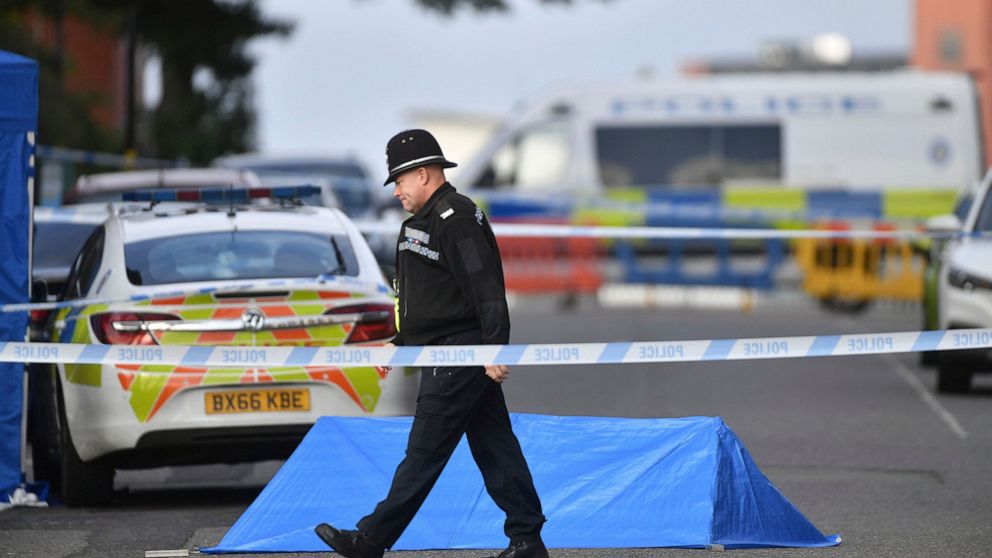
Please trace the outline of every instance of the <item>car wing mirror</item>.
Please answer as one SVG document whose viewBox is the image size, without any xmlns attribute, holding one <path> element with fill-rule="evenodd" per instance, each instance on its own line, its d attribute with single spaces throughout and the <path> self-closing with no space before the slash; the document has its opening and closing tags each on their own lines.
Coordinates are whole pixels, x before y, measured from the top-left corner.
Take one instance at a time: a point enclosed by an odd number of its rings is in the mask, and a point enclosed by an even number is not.
<svg viewBox="0 0 992 558">
<path fill-rule="evenodd" d="M 940 215 L 929 218 L 925 224 L 926 230 L 932 232 L 957 232 L 961 230 L 962 224 L 960 219 L 956 215 L 950 214 L 945 215 Z"/>
</svg>

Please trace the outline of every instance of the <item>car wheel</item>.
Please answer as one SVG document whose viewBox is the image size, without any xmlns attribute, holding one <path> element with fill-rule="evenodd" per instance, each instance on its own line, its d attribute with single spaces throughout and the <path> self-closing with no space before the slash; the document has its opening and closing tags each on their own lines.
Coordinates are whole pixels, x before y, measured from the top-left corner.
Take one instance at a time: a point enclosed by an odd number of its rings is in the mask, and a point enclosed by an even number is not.
<svg viewBox="0 0 992 558">
<path fill-rule="evenodd" d="M 58 414 L 55 393 L 54 375 L 50 367 L 38 364 L 30 366 L 28 381 L 29 386 L 28 425 L 27 436 L 31 448 L 33 481 L 48 481 L 53 492 L 58 494 L 61 489 L 58 425 Z"/>
<path fill-rule="evenodd" d="M 939 356 L 936 387 L 938 392 L 947 393 L 959 393 L 966 392 L 970 389 L 972 376 L 972 372 L 964 367 L 948 354 L 942 352 Z"/>
<path fill-rule="evenodd" d="M 81 460 L 74 446 L 68 425 L 63 401 L 60 394 L 59 416 L 60 422 L 59 434 L 61 465 L 61 495 L 64 504 L 69 507 L 103 507 L 110 504 L 113 491 L 114 469 L 107 464 L 97 460 L 86 462 Z"/>
</svg>

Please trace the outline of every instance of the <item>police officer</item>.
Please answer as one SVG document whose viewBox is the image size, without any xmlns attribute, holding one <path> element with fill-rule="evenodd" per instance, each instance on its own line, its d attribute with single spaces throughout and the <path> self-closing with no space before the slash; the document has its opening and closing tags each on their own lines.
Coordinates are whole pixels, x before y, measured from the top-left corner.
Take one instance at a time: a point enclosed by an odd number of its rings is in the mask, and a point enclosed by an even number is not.
<svg viewBox="0 0 992 558">
<path fill-rule="evenodd" d="M 399 332 L 391 343 L 395 345 L 465 345 L 509 343 L 510 325 L 501 263 L 495 238 L 485 215 L 470 199 L 458 193 L 445 178 L 444 169 L 457 166 L 445 158 L 436 139 L 426 130 L 407 130 L 389 140 L 386 151 L 389 176 L 384 185 L 395 182 L 393 194 L 412 216 L 403 223 L 397 246 L 397 289 L 399 297 Z M 511 543 L 497 558 L 543 558 L 549 556 L 539 533 L 545 520 L 528 466 L 512 429 L 501 386 L 510 373 L 506 365 L 422 367 L 416 411 L 404 460 L 398 465 L 388 495 L 371 514 L 358 521 L 357 530 L 339 530 L 325 523 L 314 529 L 320 538 L 338 553 L 349 558 L 378 558 L 399 538 L 431 490 L 464 433 L 490 496 L 506 514 L 504 530 Z"/>
</svg>

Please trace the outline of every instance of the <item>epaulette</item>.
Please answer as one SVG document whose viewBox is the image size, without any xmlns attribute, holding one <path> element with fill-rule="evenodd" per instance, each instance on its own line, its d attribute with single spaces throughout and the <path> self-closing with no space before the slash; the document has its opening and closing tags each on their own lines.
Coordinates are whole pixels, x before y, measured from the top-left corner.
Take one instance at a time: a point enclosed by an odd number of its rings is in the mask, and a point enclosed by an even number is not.
<svg viewBox="0 0 992 558">
<path fill-rule="evenodd" d="M 438 212 L 442 220 L 444 220 L 448 218 L 454 214 L 454 209 L 448 201 L 443 198 L 436 203 L 435 208 Z"/>
</svg>

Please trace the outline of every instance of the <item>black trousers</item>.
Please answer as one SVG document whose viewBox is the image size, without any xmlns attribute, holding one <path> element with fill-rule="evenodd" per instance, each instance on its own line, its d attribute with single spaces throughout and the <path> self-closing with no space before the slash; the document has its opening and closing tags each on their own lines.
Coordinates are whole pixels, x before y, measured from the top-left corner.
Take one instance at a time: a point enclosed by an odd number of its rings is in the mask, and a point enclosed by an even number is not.
<svg viewBox="0 0 992 558">
<path fill-rule="evenodd" d="M 483 367 L 423 367 L 415 415 L 404 460 L 397 467 L 389 493 L 373 512 L 358 522 L 358 528 L 388 549 L 392 546 L 412 520 L 436 482 L 464 433 L 474 458 L 482 474 L 487 491 L 493 500 L 507 515 L 503 530 L 512 542 L 533 540 L 539 537 L 541 528 L 545 520 L 529 469 L 512 429 L 501 386 L 486 375 Z M 435 342 L 442 345 L 480 344 L 481 340 L 478 331 L 456 334 Z"/>
</svg>

